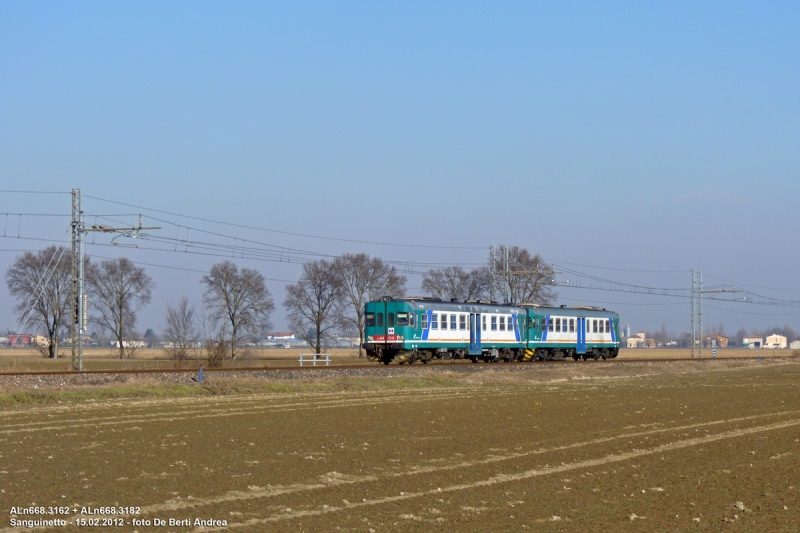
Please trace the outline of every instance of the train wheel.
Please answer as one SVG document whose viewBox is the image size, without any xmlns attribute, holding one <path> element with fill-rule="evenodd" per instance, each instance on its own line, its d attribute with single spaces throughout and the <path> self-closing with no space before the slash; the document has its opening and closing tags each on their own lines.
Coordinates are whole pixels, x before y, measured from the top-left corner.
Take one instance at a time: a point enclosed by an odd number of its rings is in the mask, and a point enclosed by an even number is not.
<svg viewBox="0 0 800 533">
<path fill-rule="evenodd" d="M 385 360 L 387 359 L 383 360 L 383 364 L 385 365 L 389 365 L 390 364 L 390 360 Z"/>
<path fill-rule="evenodd" d="M 474 356 L 472 356 L 471 359 L 472 363 L 478 363 L 479 361 L 478 357 Z"/>
<path fill-rule="evenodd" d="M 421 362 L 425 365 L 429 363 L 429 360 L 427 359 L 422 359 Z"/>
<path fill-rule="evenodd" d="M 599 352 L 595 351 L 593 357 L 595 361 L 597 361 L 601 359 L 601 356 Z"/>
</svg>

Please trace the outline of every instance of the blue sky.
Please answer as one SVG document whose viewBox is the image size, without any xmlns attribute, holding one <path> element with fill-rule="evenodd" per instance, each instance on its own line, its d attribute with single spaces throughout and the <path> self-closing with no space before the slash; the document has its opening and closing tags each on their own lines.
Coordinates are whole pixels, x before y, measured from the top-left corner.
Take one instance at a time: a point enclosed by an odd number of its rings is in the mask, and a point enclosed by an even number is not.
<svg viewBox="0 0 800 533">
<path fill-rule="evenodd" d="M 649 286 L 687 287 L 691 268 L 702 269 L 706 275 L 756 286 L 799 290 L 797 241 L 800 156 L 800 7 L 795 3 L 568 3 L 500 3 L 33 2 L 3 2 L 0 15 L 0 190 L 62 191 L 80 187 L 86 196 L 273 230 L 364 241 L 428 246 L 388 246 L 294 236 L 161 216 L 165 220 L 254 241 L 330 255 L 360 251 L 397 261 L 452 264 L 484 262 L 490 244 L 518 244 L 549 259 L 617 269 L 678 272 L 631 272 L 580 267 L 583 272 Z M 159 287 L 151 305 L 141 315 L 139 327 L 158 327 L 165 304 L 183 294 L 198 300 L 200 273 L 220 258 L 103 245 L 98 236 L 86 252 L 96 256 L 125 255 L 147 267 Z M 635 329 L 687 329 L 689 305 L 671 299 L 562 288 L 563 303 L 604 302 Z M 724 322 L 728 331 L 787 323 L 800 330 L 800 310 L 718 303 L 706 310 L 706 324 Z M 69 214 L 68 196 L 1 194 L 0 212 Z M 61 219 L 24 217 L 20 236 L 61 240 L 69 224 Z M 84 210 L 133 224 L 142 210 L 86 198 Z M 300 270 L 296 264 L 240 259 L 272 280 L 296 280 Z M 37 249 L 46 242 L 9 238 L 7 224 L 0 245 L 0 268 L 4 271 L 20 249 Z M 0 292 L 0 327 L 14 326 L 5 285 Z M 770 290 L 769 296 L 800 301 L 800 291 Z M 270 281 L 269 287 L 280 305 L 285 281 Z M 165 224 L 161 234 L 174 239 L 182 230 Z M 286 325 L 278 304 L 275 327 Z M 420 287 L 419 276 L 409 276 L 410 288 Z"/>
</svg>

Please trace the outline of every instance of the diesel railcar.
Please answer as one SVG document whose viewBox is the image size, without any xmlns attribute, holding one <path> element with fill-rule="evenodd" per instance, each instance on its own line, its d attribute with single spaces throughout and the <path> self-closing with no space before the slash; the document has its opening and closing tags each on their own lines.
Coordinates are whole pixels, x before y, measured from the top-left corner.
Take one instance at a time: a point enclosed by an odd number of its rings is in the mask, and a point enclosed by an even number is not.
<svg viewBox="0 0 800 533">
<path fill-rule="evenodd" d="M 617 357 L 619 349 L 619 314 L 599 308 L 585 306 L 571 307 L 550 307 L 533 304 L 500 304 L 486 301 L 448 302 L 432 298 L 386 298 L 379 301 L 368 302 L 365 307 L 365 341 L 363 346 L 371 359 L 389 364 L 393 361 L 412 364 L 417 361 L 427 363 L 434 359 L 470 359 L 474 362 L 548 360 L 572 358 L 576 360 L 589 358 L 602 359 Z"/>
</svg>

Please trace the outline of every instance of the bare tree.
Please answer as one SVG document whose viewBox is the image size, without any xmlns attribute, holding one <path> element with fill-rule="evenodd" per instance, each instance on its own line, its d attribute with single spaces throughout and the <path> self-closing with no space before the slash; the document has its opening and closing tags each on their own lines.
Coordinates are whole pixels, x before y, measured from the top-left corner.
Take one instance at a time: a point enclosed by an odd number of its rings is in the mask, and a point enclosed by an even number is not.
<svg viewBox="0 0 800 533">
<path fill-rule="evenodd" d="M 197 330 L 195 306 L 184 296 L 179 299 L 175 305 L 168 304 L 164 316 L 165 326 L 162 332 L 165 340 L 168 344 L 166 350 L 169 356 L 180 363 L 189 357 L 199 340 L 199 335 Z"/>
<path fill-rule="evenodd" d="M 202 281 L 206 287 L 204 295 L 211 319 L 217 321 L 225 321 L 230 327 L 230 338 L 231 358 L 236 359 L 239 335 L 243 333 L 252 337 L 263 335 L 270 327 L 270 315 L 274 309 L 274 303 L 270 293 L 266 286 L 264 276 L 254 269 L 242 268 L 240 271 L 236 264 L 230 261 L 225 261 L 212 266 L 208 275 L 203 276 Z"/>
<path fill-rule="evenodd" d="M 534 302 L 545 305 L 551 305 L 556 295 L 551 288 L 554 284 L 552 269 L 538 254 L 532 255 L 527 249 L 516 246 L 509 246 L 501 245 L 495 249 L 493 254 L 490 254 L 487 269 L 490 280 L 489 286 L 492 293 L 504 295 L 505 299 L 515 303 Z"/>
<path fill-rule="evenodd" d="M 487 278 L 484 270 L 478 269 L 466 271 L 461 266 L 452 266 L 429 270 L 425 275 L 422 282 L 422 287 L 429 295 L 446 300 L 456 299 L 460 301 L 475 300 L 485 296 L 487 292 Z"/>
<path fill-rule="evenodd" d="M 71 270 L 70 251 L 62 246 L 51 246 L 37 252 L 26 252 L 15 260 L 6 273 L 6 281 L 10 294 L 18 300 L 13 310 L 20 314 L 23 320 L 30 320 L 45 333 L 49 342 L 45 348 L 49 358 L 58 358 L 59 331 L 61 327 L 69 324 Z"/>
<path fill-rule="evenodd" d="M 120 358 L 130 357 L 135 349 L 133 330 L 136 320 L 136 312 L 150 302 L 154 281 L 145 272 L 143 268 L 135 266 L 127 257 L 103 261 L 98 264 L 90 264 L 91 268 L 85 269 L 87 293 L 98 313 L 92 317 L 92 321 L 113 334 L 119 346 Z"/>
<path fill-rule="evenodd" d="M 364 309 L 367 301 L 376 300 L 388 295 L 396 297 L 401 297 L 405 295 L 405 287 L 406 277 L 398 273 L 395 267 L 385 263 L 379 258 L 371 258 L 366 254 L 345 254 L 333 260 L 333 268 L 336 282 L 340 287 L 347 311 L 343 311 L 341 318 L 345 326 L 359 331 L 359 357 L 363 357 L 364 327 Z"/>
<path fill-rule="evenodd" d="M 286 310 L 290 325 L 293 331 L 313 348 L 317 354 L 321 353 L 321 341 L 323 336 L 339 327 L 340 323 L 342 300 L 342 290 L 339 284 L 332 264 L 324 260 L 303 264 L 303 272 L 297 283 L 288 285 L 286 289 L 287 295 L 283 304 Z"/>
</svg>

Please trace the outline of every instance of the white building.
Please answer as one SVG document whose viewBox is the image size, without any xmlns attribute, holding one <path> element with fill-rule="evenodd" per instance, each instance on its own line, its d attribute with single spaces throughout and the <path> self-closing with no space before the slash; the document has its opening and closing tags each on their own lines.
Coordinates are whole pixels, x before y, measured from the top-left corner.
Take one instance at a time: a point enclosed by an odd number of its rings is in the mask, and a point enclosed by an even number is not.
<svg viewBox="0 0 800 533">
<path fill-rule="evenodd" d="M 645 332 L 640 331 L 633 335 L 626 338 L 626 348 L 641 348 L 645 341 L 646 336 Z"/>
<path fill-rule="evenodd" d="M 790 342 L 789 348 L 795 350 L 800 350 L 800 340 L 796 340 L 791 343 Z"/>
<path fill-rule="evenodd" d="M 767 336 L 763 348 L 772 349 L 785 349 L 787 346 L 787 341 L 786 337 L 778 334 L 772 334 L 774 335 Z"/>
<path fill-rule="evenodd" d="M 297 339 L 293 332 L 270 332 L 266 335 L 268 340 L 292 340 Z"/>
<path fill-rule="evenodd" d="M 149 345 L 144 341 L 131 340 L 129 341 L 123 341 L 123 347 L 136 348 L 145 348 Z M 114 348 L 119 348 L 119 341 L 111 341 L 110 346 Z"/>
<path fill-rule="evenodd" d="M 759 337 L 752 337 L 748 336 L 743 338 L 743 348 L 758 349 L 763 348 L 763 339 Z"/>
</svg>

